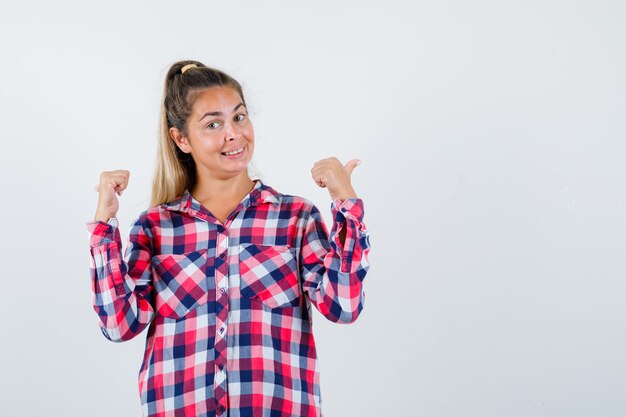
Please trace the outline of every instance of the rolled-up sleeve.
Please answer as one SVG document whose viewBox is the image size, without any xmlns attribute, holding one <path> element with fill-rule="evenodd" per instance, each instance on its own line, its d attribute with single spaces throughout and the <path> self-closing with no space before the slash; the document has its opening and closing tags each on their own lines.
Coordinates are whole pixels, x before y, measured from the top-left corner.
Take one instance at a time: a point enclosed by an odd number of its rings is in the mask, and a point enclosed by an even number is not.
<svg viewBox="0 0 626 417">
<path fill-rule="evenodd" d="M 336 199 L 331 203 L 331 212 L 333 216 L 333 225 L 329 233 L 318 208 L 311 204 L 310 209 L 304 213 L 301 222 L 303 228 L 302 241 L 300 249 L 300 270 L 303 290 L 317 310 L 331 321 L 341 323 L 352 323 L 357 319 L 364 306 L 365 293 L 363 287 L 363 281 L 369 269 L 368 257 L 370 249 L 369 232 L 364 223 L 364 209 L 363 200 L 359 198 L 351 198 L 343 201 Z M 345 229 L 345 240 L 341 243 L 340 234 Z"/>
<path fill-rule="evenodd" d="M 106 338 L 115 342 L 119 342 L 131 339 L 140 333 L 154 317 L 154 309 L 152 303 L 152 284 L 151 261 L 153 250 L 152 237 L 145 212 L 138 217 L 131 228 L 125 253 L 122 257 L 122 245 L 117 218 L 113 217 L 108 222 L 98 221 L 90 221 L 86 223 L 90 250 L 90 271 L 93 294 L 93 307 L 99 317 L 101 331 Z"/>
</svg>

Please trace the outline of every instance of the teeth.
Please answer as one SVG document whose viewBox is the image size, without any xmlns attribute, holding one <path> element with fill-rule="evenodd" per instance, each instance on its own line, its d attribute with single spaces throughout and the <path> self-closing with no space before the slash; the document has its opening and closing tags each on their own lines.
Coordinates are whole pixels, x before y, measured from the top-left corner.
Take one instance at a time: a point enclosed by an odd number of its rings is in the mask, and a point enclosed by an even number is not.
<svg viewBox="0 0 626 417">
<path fill-rule="evenodd" d="M 243 148 L 241 148 L 241 149 L 229 152 L 223 153 L 225 155 L 233 155 L 241 152 L 242 150 L 243 152 Z"/>
</svg>

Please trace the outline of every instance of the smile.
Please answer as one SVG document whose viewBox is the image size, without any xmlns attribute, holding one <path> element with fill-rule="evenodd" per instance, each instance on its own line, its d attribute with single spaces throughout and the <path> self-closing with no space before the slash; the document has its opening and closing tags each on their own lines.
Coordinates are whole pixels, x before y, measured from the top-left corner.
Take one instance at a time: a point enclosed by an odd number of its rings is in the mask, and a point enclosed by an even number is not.
<svg viewBox="0 0 626 417">
<path fill-rule="evenodd" d="M 223 152 L 220 154 L 224 155 L 229 156 L 238 154 L 242 152 L 245 146 L 239 149 L 228 152 Z"/>
</svg>

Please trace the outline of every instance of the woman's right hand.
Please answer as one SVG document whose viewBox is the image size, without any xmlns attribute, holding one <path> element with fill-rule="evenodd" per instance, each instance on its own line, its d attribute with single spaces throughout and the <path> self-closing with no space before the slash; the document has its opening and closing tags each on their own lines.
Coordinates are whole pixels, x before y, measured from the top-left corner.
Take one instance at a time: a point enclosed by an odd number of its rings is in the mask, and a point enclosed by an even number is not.
<svg viewBox="0 0 626 417">
<path fill-rule="evenodd" d="M 110 218 L 114 217 L 119 209 L 119 205 L 118 200 L 115 194 L 121 195 L 128 185 L 130 173 L 128 170 L 115 170 L 113 171 L 103 171 L 100 175 L 100 182 L 95 188 L 99 195 L 98 204 L 94 220 L 99 220 L 107 223 Z"/>
</svg>

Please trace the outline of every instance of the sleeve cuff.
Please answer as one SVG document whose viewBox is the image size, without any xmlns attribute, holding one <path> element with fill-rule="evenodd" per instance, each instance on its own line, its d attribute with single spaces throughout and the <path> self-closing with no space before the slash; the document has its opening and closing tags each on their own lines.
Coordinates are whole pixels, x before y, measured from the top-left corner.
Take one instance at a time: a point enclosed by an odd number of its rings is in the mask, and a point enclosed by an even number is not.
<svg viewBox="0 0 626 417">
<path fill-rule="evenodd" d="M 336 222 L 341 222 L 344 218 L 346 219 L 351 218 L 362 223 L 364 215 L 364 209 L 363 200 L 360 198 L 348 198 L 342 202 L 340 199 L 334 199 L 331 204 L 331 211 Z"/>
<path fill-rule="evenodd" d="M 107 223 L 100 220 L 94 220 L 86 222 L 87 229 L 90 247 L 94 247 L 115 241 L 116 232 L 118 225 L 118 221 L 116 217 L 111 217 Z"/>
</svg>

